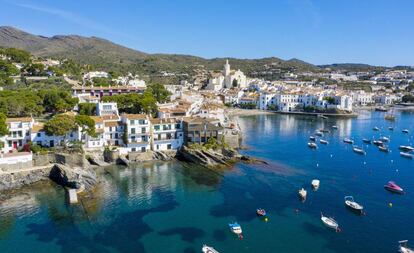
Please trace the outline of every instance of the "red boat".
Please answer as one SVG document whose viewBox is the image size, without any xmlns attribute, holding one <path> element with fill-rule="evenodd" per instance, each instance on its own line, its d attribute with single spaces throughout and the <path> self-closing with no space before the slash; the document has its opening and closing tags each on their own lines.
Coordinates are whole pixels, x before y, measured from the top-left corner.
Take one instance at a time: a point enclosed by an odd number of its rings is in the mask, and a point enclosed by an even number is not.
<svg viewBox="0 0 414 253">
<path fill-rule="evenodd" d="M 387 185 L 384 185 L 384 188 L 389 191 L 392 192 L 400 194 L 404 194 L 404 190 L 394 182 L 393 181 L 389 181 Z"/>
<path fill-rule="evenodd" d="M 263 209 L 260 208 L 256 210 L 257 215 L 260 216 L 266 216 L 266 211 Z"/>
</svg>

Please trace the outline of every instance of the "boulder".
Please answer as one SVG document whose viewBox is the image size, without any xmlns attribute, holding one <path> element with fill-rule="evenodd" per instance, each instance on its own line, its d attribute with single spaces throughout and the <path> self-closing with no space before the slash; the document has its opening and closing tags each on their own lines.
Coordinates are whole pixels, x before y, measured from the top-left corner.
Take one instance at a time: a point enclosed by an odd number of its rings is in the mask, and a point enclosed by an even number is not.
<svg viewBox="0 0 414 253">
<path fill-rule="evenodd" d="M 75 189 L 81 189 L 83 185 L 87 191 L 92 189 L 98 182 L 97 176 L 94 170 L 90 168 L 70 167 L 65 165 L 59 164 L 55 164 L 51 170 L 49 176 L 49 178 L 58 184 L 67 187 Z"/>
</svg>

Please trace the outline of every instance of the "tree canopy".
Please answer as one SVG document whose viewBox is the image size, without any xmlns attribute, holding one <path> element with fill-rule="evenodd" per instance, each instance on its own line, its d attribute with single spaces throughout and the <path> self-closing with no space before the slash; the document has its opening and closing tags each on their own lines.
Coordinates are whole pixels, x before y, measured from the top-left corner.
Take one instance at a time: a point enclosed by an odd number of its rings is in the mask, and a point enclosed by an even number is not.
<svg viewBox="0 0 414 253">
<path fill-rule="evenodd" d="M 157 101 L 152 93 L 148 89 L 142 94 L 138 94 L 134 93 L 128 94 L 123 94 L 111 96 L 107 96 L 103 97 L 103 102 L 115 102 L 118 104 L 118 108 L 121 112 L 132 113 L 136 113 L 155 114 L 157 111 Z"/>
<path fill-rule="evenodd" d="M 51 119 L 45 123 L 44 127 L 46 134 L 50 136 L 53 135 L 60 136 L 64 136 L 76 129 L 77 125 L 77 124 L 74 117 L 70 115 L 62 114 L 55 116 Z"/>
<path fill-rule="evenodd" d="M 0 136 L 3 136 L 8 134 L 9 132 L 7 127 L 6 120 L 7 118 L 5 114 L 1 113 L 0 114 Z"/>
<path fill-rule="evenodd" d="M 90 117 L 86 115 L 76 115 L 75 118 L 76 125 L 82 128 L 82 132 L 87 134 L 92 137 L 96 137 L 97 136 L 95 128 L 95 121 Z"/>
<path fill-rule="evenodd" d="M 162 103 L 168 102 L 171 94 L 167 89 L 166 89 L 164 85 L 157 83 L 152 83 L 154 84 L 149 84 L 146 91 L 148 91 L 152 93 L 157 102 Z"/>
<path fill-rule="evenodd" d="M 410 94 L 406 94 L 408 95 L 404 95 L 402 98 L 402 102 L 409 103 L 414 103 L 414 96 Z"/>
<path fill-rule="evenodd" d="M 79 103 L 78 106 L 79 110 L 79 114 L 81 115 L 85 115 L 92 116 L 96 115 L 96 104 L 92 103 Z"/>
</svg>

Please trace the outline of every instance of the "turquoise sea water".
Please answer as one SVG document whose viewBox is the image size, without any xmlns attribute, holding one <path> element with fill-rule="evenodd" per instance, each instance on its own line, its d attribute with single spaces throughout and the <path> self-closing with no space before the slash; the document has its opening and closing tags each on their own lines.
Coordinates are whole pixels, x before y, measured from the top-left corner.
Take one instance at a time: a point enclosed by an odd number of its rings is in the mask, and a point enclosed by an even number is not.
<svg viewBox="0 0 414 253">
<path fill-rule="evenodd" d="M 0 252 L 201 252 L 201 246 L 205 243 L 223 252 L 396 252 L 398 240 L 409 239 L 414 246 L 414 219 L 412 215 L 414 207 L 414 161 L 399 156 L 398 145 L 414 144 L 414 112 L 398 112 L 396 123 L 384 121 L 384 113 L 363 111 L 358 119 L 317 119 L 313 117 L 278 115 L 265 115 L 241 117 L 239 123 L 245 133 L 244 144 L 249 148 L 241 152 L 267 160 L 270 165 L 256 165 L 236 164 L 234 168 L 223 170 L 207 169 L 178 162 L 138 164 L 132 168 L 118 167 L 102 168 L 103 180 L 94 192 L 81 198 L 83 204 L 72 206 L 66 204 L 65 191 L 52 183 L 41 183 L 15 191 L 10 198 L 0 203 Z M 377 138 L 381 136 L 390 137 L 391 154 L 382 153 L 373 145 L 363 145 L 368 154 L 364 156 L 352 152 L 352 146 L 341 141 L 345 137 L 352 137 L 358 145 L 362 146 L 362 138 Z M 323 137 L 331 142 L 328 146 L 319 145 L 319 149 L 313 151 L 307 147 L 308 137 L 318 129 L 330 129 L 333 124 L 339 127 Z M 358 215 L 345 207 L 343 197 L 351 194 L 366 210 L 366 216 Z M 325 227 L 320 220 L 320 212 L 333 217 L 339 222 L 342 231 L 337 233 Z M 408 194 L 400 196 L 386 192 L 382 187 L 388 180 L 395 180 Z M 243 228 L 244 239 L 240 240 L 230 233 L 227 224 L 237 220 Z M 255 209 L 260 207 L 267 209 L 269 221 L 265 222 L 256 216 Z M 298 199 L 297 192 L 302 186 L 308 190 L 307 200 L 303 203 Z M 313 178 L 321 179 L 321 185 L 317 192 L 311 191 L 310 183 Z M 410 129 L 411 134 L 402 134 L 403 127 Z M 382 128 L 377 133 L 371 129 L 375 126 Z M 387 130 L 390 125 L 396 126 L 394 131 Z"/>
</svg>

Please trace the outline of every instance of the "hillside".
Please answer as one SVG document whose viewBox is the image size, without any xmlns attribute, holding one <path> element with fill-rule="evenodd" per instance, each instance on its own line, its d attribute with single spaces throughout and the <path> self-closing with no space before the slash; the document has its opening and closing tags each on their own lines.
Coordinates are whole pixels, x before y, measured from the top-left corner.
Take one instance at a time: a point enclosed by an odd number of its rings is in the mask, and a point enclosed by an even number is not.
<svg viewBox="0 0 414 253">
<path fill-rule="evenodd" d="M 66 58 L 72 59 L 81 64 L 89 64 L 105 70 L 132 71 L 139 73 L 153 75 L 165 71 L 180 73 L 195 74 L 197 70 L 221 70 L 225 60 L 225 58 L 206 59 L 199 57 L 187 55 L 165 54 L 149 54 L 125 47 L 97 37 L 86 37 L 75 35 L 59 35 L 51 37 L 40 36 L 31 34 L 12 27 L 2 26 L 0 29 L 0 47 L 14 47 L 26 50 L 37 56 L 43 57 Z M 275 73 L 298 70 L 316 70 L 318 67 L 302 61 L 294 59 L 287 61 L 273 57 L 269 58 L 257 59 L 229 59 L 233 69 L 240 69 L 249 75 L 260 73 L 271 76 Z"/>
</svg>

